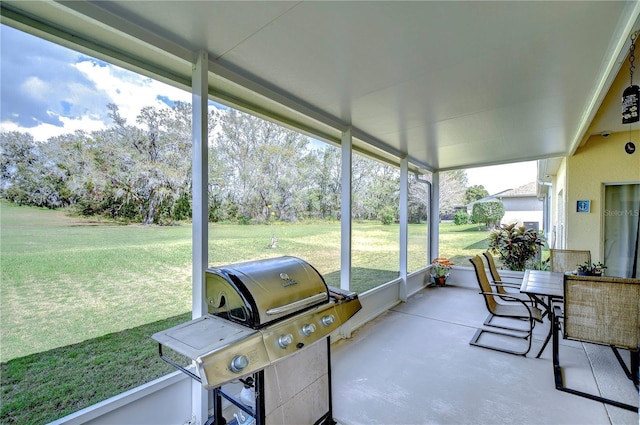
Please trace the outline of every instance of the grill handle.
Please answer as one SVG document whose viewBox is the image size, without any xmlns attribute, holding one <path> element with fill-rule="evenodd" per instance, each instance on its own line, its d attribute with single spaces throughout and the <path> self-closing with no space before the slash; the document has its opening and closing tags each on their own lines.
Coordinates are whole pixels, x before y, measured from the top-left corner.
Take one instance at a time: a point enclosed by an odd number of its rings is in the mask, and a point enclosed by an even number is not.
<svg viewBox="0 0 640 425">
<path fill-rule="evenodd" d="M 267 315 L 276 315 L 289 312 L 293 310 L 298 310 L 309 305 L 322 301 L 327 300 L 327 293 L 323 292 L 324 293 L 319 293 L 303 299 L 296 301 L 292 303 L 269 309 L 266 312 Z"/>
</svg>

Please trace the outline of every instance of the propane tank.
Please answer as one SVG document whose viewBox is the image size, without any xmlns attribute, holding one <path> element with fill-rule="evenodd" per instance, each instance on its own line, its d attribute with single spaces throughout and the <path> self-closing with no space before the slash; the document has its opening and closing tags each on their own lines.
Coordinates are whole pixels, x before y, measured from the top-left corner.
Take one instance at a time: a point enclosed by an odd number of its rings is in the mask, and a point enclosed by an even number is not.
<svg viewBox="0 0 640 425">
<path fill-rule="evenodd" d="M 254 381 L 252 377 L 250 377 L 245 380 L 242 380 L 243 388 L 240 393 L 240 399 L 243 404 L 252 408 L 255 409 L 255 389 L 253 385 Z"/>
</svg>

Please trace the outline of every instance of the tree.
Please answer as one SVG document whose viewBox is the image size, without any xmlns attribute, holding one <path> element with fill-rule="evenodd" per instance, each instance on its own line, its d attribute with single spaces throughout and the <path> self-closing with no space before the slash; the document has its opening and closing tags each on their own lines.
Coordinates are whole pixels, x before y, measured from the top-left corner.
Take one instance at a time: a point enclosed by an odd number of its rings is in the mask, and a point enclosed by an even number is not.
<svg viewBox="0 0 640 425">
<path fill-rule="evenodd" d="M 467 204 L 484 198 L 489 196 L 488 192 L 483 185 L 476 185 L 468 187 L 465 193 L 464 203 Z"/>
<path fill-rule="evenodd" d="M 465 188 L 467 187 L 467 176 L 465 170 L 454 170 L 440 173 L 440 215 L 453 215 L 455 211 L 456 207 L 464 205 Z"/>
<path fill-rule="evenodd" d="M 32 205 L 49 208 L 55 208 L 68 205 L 68 193 L 65 189 L 64 175 L 55 166 L 55 159 L 50 146 L 34 141 L 31 135 L 17 132 L 2 132 L 1 141 L 2 148 L 0 164 L 1 188 L 3 196 L 10 201 L 20 204 Z"/>
<path fill-rule="evenodd" d="M 300 210 L 304 209 L 304 196 L 309 193 L 313 172 L 303 161 L 310 155 L 307 148 L 308 140 L 305 136 L 264 120 L 233 110 L 229 110 L 221 115 L 219 132 L 214 146 L 217 163 L 224 167 L 224 174 L 227 181 L 223 198 L 230 200 L 236 211 L 235 217 L 253 218 L 259 221 L 265 221 L 273 214 L 276 218 L 286 221 L 295 221 Z"/>
<path fill-rule="evenodd" d="M 408 191 L 408 219 L 409 223 L 418 224 L 427 220 L 428 220 L 428 215 L 429 187 L 425 179 L 418 178 L 415 174 L 409 174 Z"/>
<path fill-rule="evenodd" d="M 357 220 L 383 220 L 388 221 L 391 214 L 393 222 L 397 217 L 399 204 L 399 169 L 355 153 L 352 158 L 352 217 Z"/>
<path fill-rule="evenodd" d="M 488 229 L 497 225 L 505 214 L 504 204 L 498 200 L 493 201 L 475 202 L 473 205 L 471 219 L 473 223 L 485 223 L 486 228 Z"/>
<path fill-rule="evenodd" d="M 439 173 L 439 193 L 440 219 L 444 216 L 453 216 L 457 207 L 464 205 L 464 201 L 465 189 L 468 183 L 466 172 L 465 170 L 454 170 Z M 431 181 L 431 175 L 428 175 L 426 180 Z"/>
<path fill-rule="evenodd" d="M 169 107 L 144 107 L 133 124 L 129 124 L 115 104 L 106 105 L 113 123 L 110 128 L 89 133 L 81 131 L 51 138 L 45 143 L 36 143 L 31 136 L 19 133 L 3 133 L 0 194 L 11 201 L 53 208 L 71 205 L 84 215 L 100 214 L 125 221 L 137 221 L 149 224 L 189 218 L 191 214 L 191 106 L 181 102 Z M 217 136 L 209 139 L 209 219 L 213 221 L 228 220 L 263 222 L 273 219 L 288 221 L 311 218 L 341 218 L 342 163 L 340 150 L 329 145 L 311 149 L 307 137 L 267 121 L 233 110 L 209 113 L 209 129 Z M 381 220 L 389 224 L 398 219 L 400 175 L 399 168 L 355 154 L 352 165 L 352 218 L 360 220 Z M 466 181 L 465 171 L 441 173 L 441 204 L 444 213 L 460 205 Z M 428 185 L 411 175 L 409 179 L 409 221 L 417 224 L 427 219 Z"/>
<path fill-rule="evenodd" d="M 144 224 L 158 223 L 163 216 L 170 217 L 173 206 L 180 199 L 184 199 L 190 190 L 191 182 L 190 174 L 191 161 L 191 105 L 178 102 L 173 108 L 144 107 L 141 111 L 136 120 L 140 127 L 129 126 L 119 113 L 117 105 L 107 105 L 115 126 L 103 138 L 109 142 L 112 157 L 103 159 L 109 168 L 109 184 L 115 188 L 113 195 L 123 203 L 135 206 Z M 215 118 L 210 115 L 210 125 Z"/>
<path fill-rule="evenodd" d="M 318 149 L 309 154 L 309 162 L 314 161 L 317 165 L 315 166 L 316 174 L 315 183 L 312 187 L 307 199 L 309 212 L 314 211 L 313 215 L 323 219 L 330 218 L 337 219 L 341 204 L 341 175 L 342 177 L 340 150 L 332 146 L 326 146 L 323 150 Z"/>
<path fill-rule="evenodd" d="M 51 175 L 56 175 L 60 183 L 59 194 L 64 200 L 66 205 L 82 204 L 81 212 L 90 215 L 96 212 L 92 207 L 96 199 L 100 200 L 103 191 L 95 191 L 103 186 L 99 184 L 98 170 L 96 169 L 95 156 L 96 149 L 100 148 L 90 134 L 84 131 L 79 130 L 73 133 L 50 138 L 42 146 L 43 156 L 48 159 L 44 162 Z"/>
<path fill-rule="evenodd" d="M 40 153 L 37 144 L 31 135 L 18 132 L 2 132 L 0 140 L 0 174 L 2 195 L 11 201 L 21 204 L 29 201 L 36 178 L 34 174 L 34 169 L 40 162 Z"/>
</svg>

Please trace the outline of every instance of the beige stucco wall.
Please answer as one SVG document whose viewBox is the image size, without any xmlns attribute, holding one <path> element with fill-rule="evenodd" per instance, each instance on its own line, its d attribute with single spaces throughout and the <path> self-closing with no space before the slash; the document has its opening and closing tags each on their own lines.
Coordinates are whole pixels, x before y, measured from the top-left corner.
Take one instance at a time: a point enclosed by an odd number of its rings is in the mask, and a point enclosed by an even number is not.
<svg viewBox="0 0 640 425">
<path fill-rule="evenodd" d="M 592 136 L 583 147 L 579 148 L 574 155 L 566 159 L 566 167 L 561 166 L 556 178 L 557 185 L 554 191 L 557 194 L 561 184 L 562 173 L 566 173 L 565 177 L 566 187 L 564 191 L 566 225 L 565 223 L 566 249 L 590 249 L 594 261 L 602 261 L 603 257 L 602 241 L 603 235 L 604 185 L 610 183 L 640 183 L 640 151 L 630 154 L 625 153 L 624 145 L 631 139 L 640 150 L 640 131 L 633 131 L 630 136 L 629 132 L 619 133 L 614 133 L 607 137 L 597 136 Z M 578 200 L 591 200 L 591 213 L 576 213 L 576 205 Z"/>
</svg>

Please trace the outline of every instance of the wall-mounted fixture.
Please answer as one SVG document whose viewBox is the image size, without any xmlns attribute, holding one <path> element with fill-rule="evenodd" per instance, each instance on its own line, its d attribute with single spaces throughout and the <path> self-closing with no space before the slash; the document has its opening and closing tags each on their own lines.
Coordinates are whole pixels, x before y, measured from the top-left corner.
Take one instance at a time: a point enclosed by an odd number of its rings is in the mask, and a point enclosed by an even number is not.
<svg viewBox="0 0 640 425">
<path fill-rule="evenodd" d="M 632 154 L 636 151 L 636 147 L 634 143 L 631 141 L 630 141 L 625 144 L 625 152 L 628 154 Z"/>
<path fill-rule="evenodd" d="M 640 110 L 640 87 L 633 84 L 633 74 L 635 67 L 634 63 L 635 57 L 635 43 L 640 31 L 636 31 L 631 34 L 631 42 L 629 54 L 629 58 L 630 66 L 629 70 L 630 74 L 630 86 L 624 90 L 622 98 L 622 124 L 631 124 L 640 120 L 639 112 Z"/>
<path fill-rule="evenodd" d="M 589 200 L 578 200 L 577 203 L 576 208 L 576 212 L 581 213 L 590 213 L 591 201 Z"/>
</svg>

